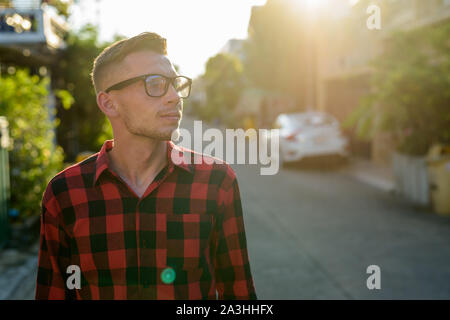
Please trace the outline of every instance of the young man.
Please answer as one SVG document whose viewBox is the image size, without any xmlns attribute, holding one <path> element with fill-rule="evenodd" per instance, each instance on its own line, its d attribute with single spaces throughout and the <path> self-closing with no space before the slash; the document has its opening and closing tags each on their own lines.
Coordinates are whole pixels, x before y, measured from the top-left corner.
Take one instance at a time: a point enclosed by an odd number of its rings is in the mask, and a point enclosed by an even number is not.
<svg viewBox="0 0 450 320">
<path fill-rule="evenodd" d="M 99 153 L 57 174 L 50 182 L 43 196 L 41 223 L 41 237 L 36 294 L 36 299 L 216 299 L 216 293 L 220 299 L 257 299 L 249 264 L 239 189 L 234 172 L 228 165 L 203 161 L 199 164 L 192 159 L 201 155 L 174 145 L 170 140 L 173 131 L 178 129 L 183 109 L 182 99 L 190 95 L 191 79 L 178 75 L 166 55 L 166 40 L 155 33 L 143 33 L 132 38 L 119 41 L 104 50 L 95 60 L 92 75 L 99 108 L 108 118 L 112 126 L 114 139 L 105 142 Z"/>
</svg>

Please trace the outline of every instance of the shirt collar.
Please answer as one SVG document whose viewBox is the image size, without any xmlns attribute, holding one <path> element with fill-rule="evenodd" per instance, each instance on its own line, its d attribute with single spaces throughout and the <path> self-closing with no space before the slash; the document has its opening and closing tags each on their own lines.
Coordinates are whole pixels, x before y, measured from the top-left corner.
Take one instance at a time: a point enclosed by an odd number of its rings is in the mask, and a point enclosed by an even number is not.
<svg viewBox="0 0 450 320">
<path fill-rule="evenodd" d="M 179 167 L 191 173 L 195 172 L 194 171 L 194 167 L 191 163 L 191 156 L 189 151 L 183 148 L 176 145 L 171 141 L 167 141 L 167 155 L 169 170 L 175 166 Z M 114 144 L 114 140 L 106 140 L 97 156 L 95 170 L 95 175 L 93 183 L 94 187 L 95 186 L 100 176 L 104 171 L 110 167 L 110 161 L 107 152 L 113 148 Z"/>
</svg>

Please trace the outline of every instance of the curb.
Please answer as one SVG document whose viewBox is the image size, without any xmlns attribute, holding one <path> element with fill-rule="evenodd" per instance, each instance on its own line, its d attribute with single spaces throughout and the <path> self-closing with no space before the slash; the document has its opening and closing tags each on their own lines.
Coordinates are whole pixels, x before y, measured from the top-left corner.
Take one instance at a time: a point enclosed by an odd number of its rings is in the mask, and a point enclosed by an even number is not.
<svg viewBox="0 0 450 320">
<path fill-rule="evenodd" d="M 397 191 L 395 181 L 382 176 L 370 171 L 371 170 L 366 170 L 359 168 L 353 163 L 350 161 L 347 167 L 342 170 L 343 173 L 367 185 L 369 185 L 385 192 L 390 193 L 396 193 Z"/>
<path fill-rule="evenodd" d="M 381 178 L 377 176 L 369 174 L 362 172 L 355 172 L 349 171 L 348 174 L 357 180 L 364 183 L 369 185 L 386 192 L 391 193 L 396 192 L 396 190 L 395 183 L 386 179 Z"/>
</svg>

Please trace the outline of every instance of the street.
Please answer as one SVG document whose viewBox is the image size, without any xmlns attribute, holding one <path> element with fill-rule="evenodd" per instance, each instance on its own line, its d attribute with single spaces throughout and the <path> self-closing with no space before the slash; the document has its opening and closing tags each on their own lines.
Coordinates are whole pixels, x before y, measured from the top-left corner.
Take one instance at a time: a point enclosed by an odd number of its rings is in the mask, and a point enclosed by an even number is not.
<svg viewBox="0 0 450 320">
<path fill-rule="evenodd" d="M 249 253 L 256 288 L 259 299 L 450 299 L 450 220 L 413 207 L 392 195 L 355 180 L 340 171 L 304 170 L 300 167 L 284 170 L 273 176 L 260 176 L 256 166 L 233 166 L 238 175 L 243 203 Z M 369 276 L 366 272 L 368 265 L 378 265 L 381 270 L 381 289 L 369 290 L 365 283 Z"/>
</svg>

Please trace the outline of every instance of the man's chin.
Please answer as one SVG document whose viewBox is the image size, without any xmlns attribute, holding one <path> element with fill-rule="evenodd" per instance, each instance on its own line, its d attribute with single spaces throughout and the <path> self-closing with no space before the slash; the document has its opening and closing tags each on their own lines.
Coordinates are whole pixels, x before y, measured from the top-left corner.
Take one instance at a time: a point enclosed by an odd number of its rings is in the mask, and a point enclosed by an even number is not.
<svg viewBox="0 0 450 320">
<path fill-rule="evenodd" d="M 152 131 L 150 132 L 142 130 L 129 130 L 130 133 L 136 136 L 138 136 L 148 138 L 154 140 L 166 141 L 173 140 L 172 137 L 177 137 L 178 139 L 179 133 L 179 129 L 177 126 L 171 129 L 159 130 Z"/>
<path fill-rule="evenodd" d="M 173 126 L 173 128 L 169 128 L 166 130 L 162 130 L 155 136 L 152 138 L 157 139 L 163 141 L 168 141 L 170 140 L 177 141 L 180 135 L 180 131 L 178 126 Z"/>
</svg>

